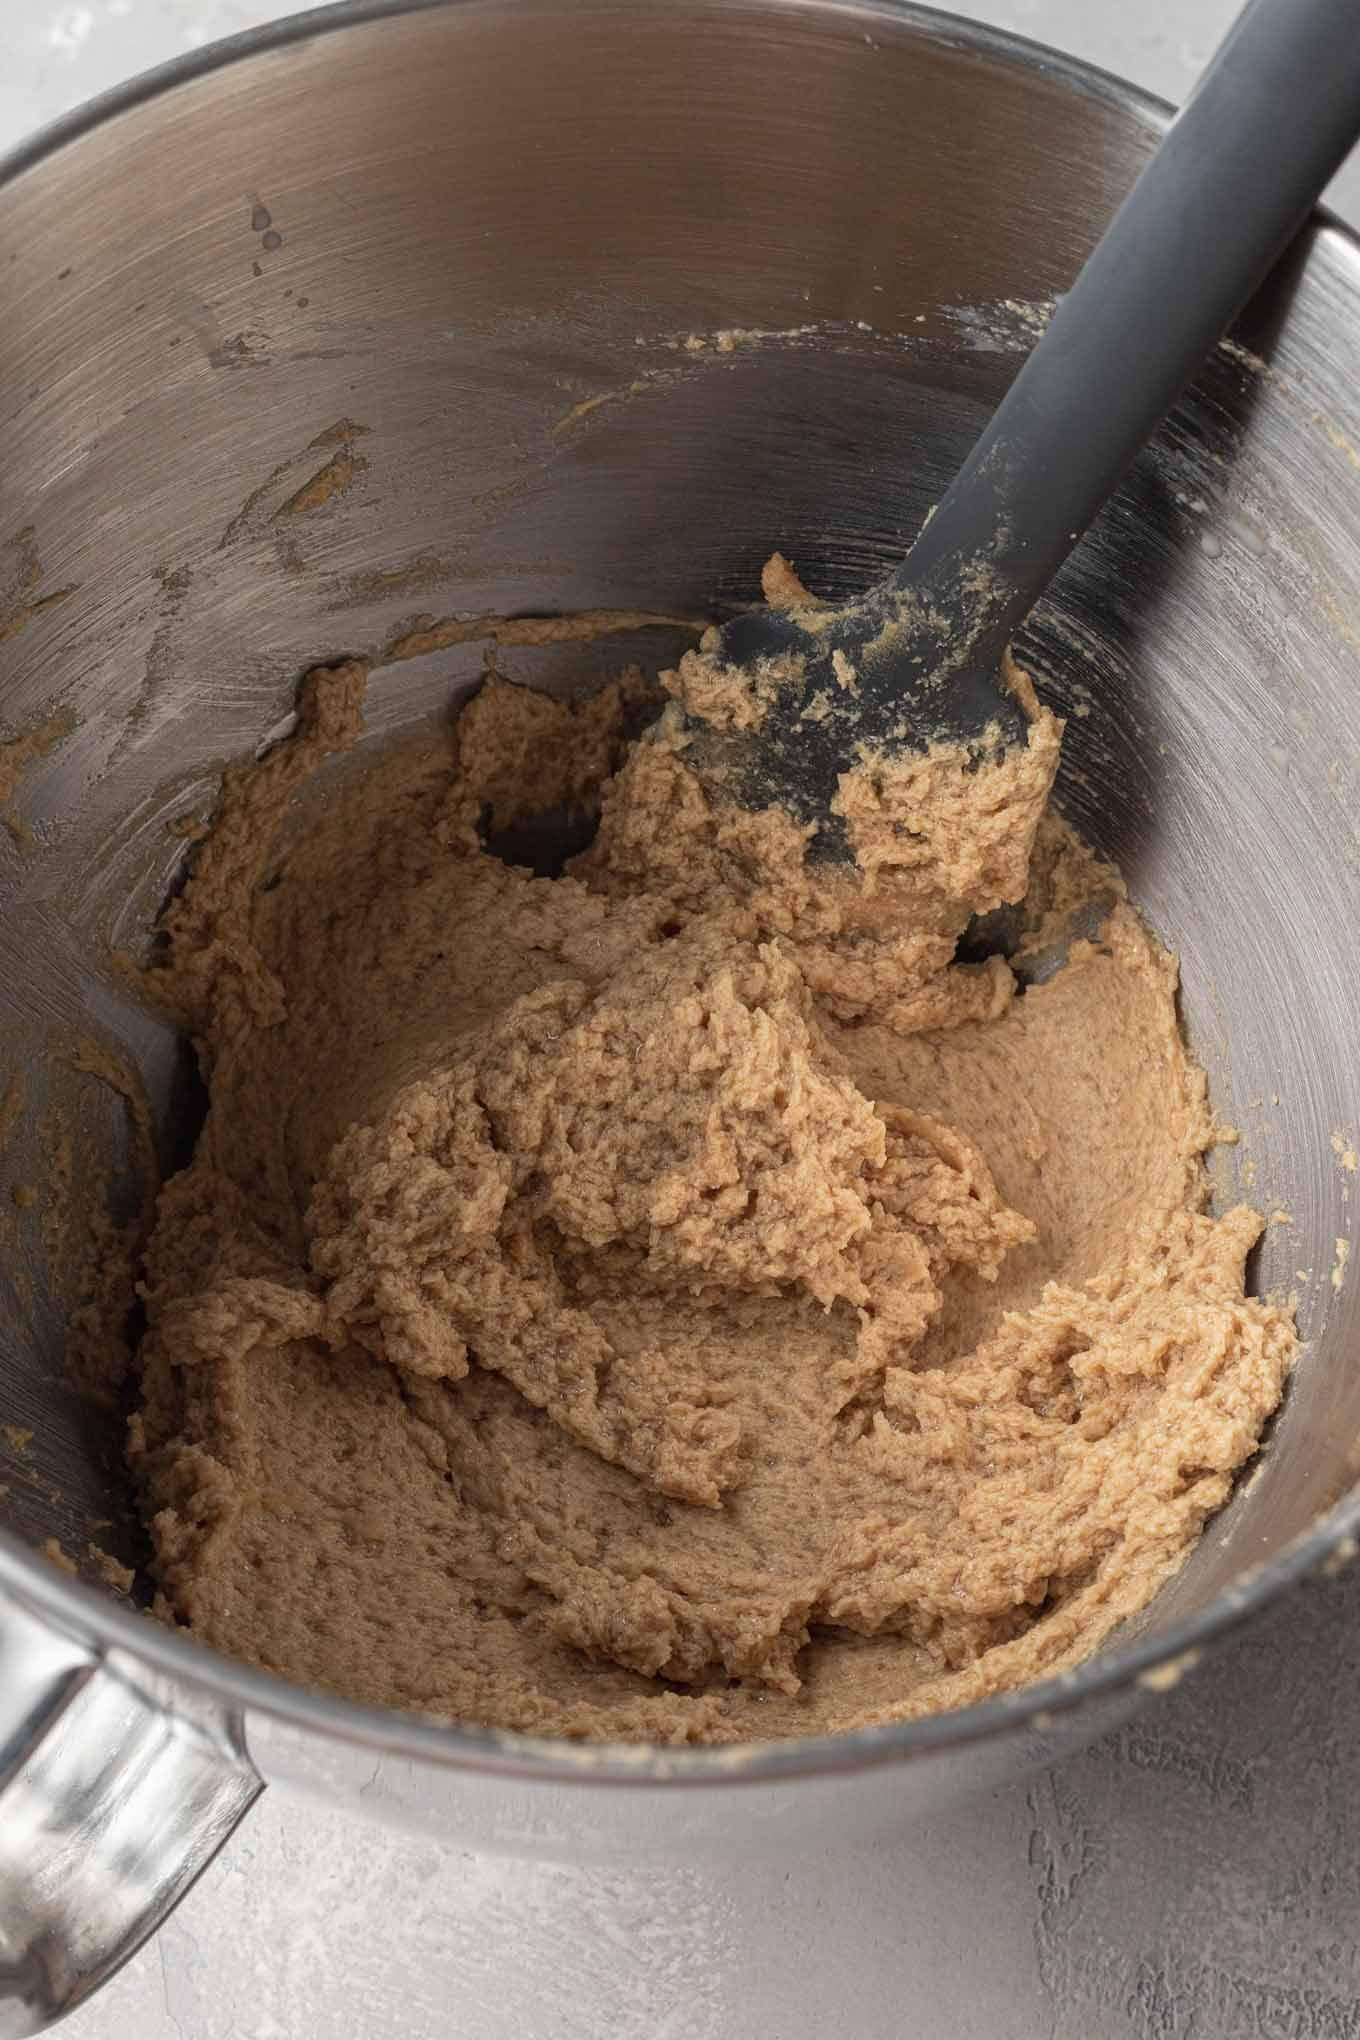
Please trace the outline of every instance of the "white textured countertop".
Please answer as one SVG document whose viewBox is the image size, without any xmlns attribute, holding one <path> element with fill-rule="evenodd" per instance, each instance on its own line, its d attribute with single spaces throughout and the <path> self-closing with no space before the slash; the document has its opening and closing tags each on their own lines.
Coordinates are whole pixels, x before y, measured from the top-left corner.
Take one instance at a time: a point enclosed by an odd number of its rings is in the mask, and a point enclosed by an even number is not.
<svg viewBox="0 0 1360 2040">
<path fill-rule="evenodd" d="M 1360 1683 L 1360 1567 L 1350 1579 L 1304 1590 L 1110 1742 L 1038 1782 L 983 1799 L 881 1846 L 809 1860 L 642 1872 L 533 1867 L 412 1841 L 270 1791 L 155 1942 L 65 2031 L 75 2040 L 419 2040 L 466 2034 L 481 2040 L 811 2040 L 828 2032 L 851 2040 L 1360 2040 L 1360 1745 L 1351 1730 Z M 0 146 L 141 67 L 289 11 L 268 0 L 1 0 Z M 1235 10 L 1235 0 L 954 0 L 959 10 L 1068 48 L 1172 98 L 1180 98 Z M 1360 175 L 1353 164 L 1332 195 L 1351 218 L 1360 217 Z"/>
</svg>

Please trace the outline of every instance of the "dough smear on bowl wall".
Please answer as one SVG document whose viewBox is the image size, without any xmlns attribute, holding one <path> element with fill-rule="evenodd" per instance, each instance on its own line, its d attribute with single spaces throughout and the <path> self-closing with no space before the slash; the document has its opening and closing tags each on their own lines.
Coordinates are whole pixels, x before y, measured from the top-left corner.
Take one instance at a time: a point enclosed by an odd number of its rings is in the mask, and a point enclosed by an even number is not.
<svg viewBox="0 0 1360 2040">
<path fill-rule="evenodd" d="M 351 661 L 307 676 L 297 733 L 229 775 L 147 984 L 197 1041 L 211 1104 L 191 1165 L 163 1187 L 143 1273 L 147 1320 L 131 1449 L 164 1613 L 209 1643 L 305 1684 L 445 1717 L 570 1736 L 702 1742 L 827 1731 L 957 1706 L 1078 1662 L 1173 1574 L 1259 1441 L 1297 1351 L 1288 1311 L 1244 1294 L 1244 1265 L 1263 1220 L 1244 1206 L 1210 1217 L 1205 1157 L 1218 1136 L 1205 1084 L 1176 1021 L 1176 966 L 1103 866 L 1047 805 L 1062 729 L 1019 676 L 1029 744 L 974 772 L 945 750 L 856 775 L 841 796 L 859 864 L 817 867 L 790 818 L 715 805 L 668 730 L 625 743 L 650 687 L 636 669 L 575 706 L 490 678 L 446 734 L 403 739 L 365 765 L 315 776 L 361 734 L 366 668 Z M 1046 980 L 1023 987 L 1005 959 L 954 960 L 969 919 L 1023 895 L 1026 941 L 1048 943 L 1084 908 L 1089 929 Z M 563 806 L 601 812 L 596 841 L 558 877 L 539 877 L 490 853 L 487 836 Z M 664 677 L 695 711 L 699 664 Z"/>
</svg>

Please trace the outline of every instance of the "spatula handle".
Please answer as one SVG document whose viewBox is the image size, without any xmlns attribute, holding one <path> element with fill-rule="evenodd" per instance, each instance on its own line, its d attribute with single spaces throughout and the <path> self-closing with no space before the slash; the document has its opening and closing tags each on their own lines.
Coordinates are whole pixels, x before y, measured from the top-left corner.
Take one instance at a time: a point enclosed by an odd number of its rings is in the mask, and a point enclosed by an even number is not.
<svg viewBox="0 0 1360 2040">
<path fill-rule="evenodd" d="M 895 579 L 912 588 L 960 586 L 979 559 L 987 561 L 993 599 L 986 604 L 985 630 L 1002 644 L 1032 605 L 1144 443 L 1300 224 L 1360 131 L 1360 0 L 1251 0 L 1078 276 Z"/>
</svg>

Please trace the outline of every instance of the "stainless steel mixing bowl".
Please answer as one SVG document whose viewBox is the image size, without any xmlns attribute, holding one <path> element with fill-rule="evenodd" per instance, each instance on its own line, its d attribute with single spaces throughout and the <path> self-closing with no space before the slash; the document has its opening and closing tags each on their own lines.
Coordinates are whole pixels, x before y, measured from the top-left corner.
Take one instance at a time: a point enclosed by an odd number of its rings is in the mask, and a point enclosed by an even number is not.
<svg viewBox="0 0 1360 2040">
<path fill-rule="evenodd" d="M 34 840 L 0 845 L 0 1095 L 11 1099 L 0 1186 L 0 2033 L 31 2032 L 89 1990 L 169 1906 L 268 1777 L 286 1777 L 473 1844 L 543 1852 L 699 1852 L 871 1827 L 1088 1737 L 1303 1571 L 1352 1553 L 1358 1285 L 1345 1263 L 1360 1095 L 1353 1015 L 1360 936 L 1360 258 L 1340 229 L 1319 221 L 1168 425 L 1026 632 L 1025 651 L 1070 719 L 1061 798 L 1183 957 L 1185 1019 L 1242 1145 L 1223 1152 L 1223 1186 L 1287 1214 L 1260 1249 L 1257 1283 L 1296 1292 L 1307 1349 L 1266 1453 L 1180 1576 L 1135 1628 L 1075 1675 L 944 1718 L 823 1742 L 721 1752 L 573 1749 L 360 1710 L 220 1659 L 38 1554 L 53 1537 L 83 1571 L 92 1545 L 136 1562 L 115 1411 L 82 1400 L 64 1374 L 71 1246 L 111 1170 L 115 1204 L 136 1203 L 137 1139 L 126 1099 L 88 1070 L 91 1038 L 139 1068 L 165 1168 L 184 1152 L 196 1101 L 183 1049 L 123 991 L 108 950 L 140 945 L 186 854 L 180 823 L 210 811 L 221 765 L 280 730 L 306 663 L 381 646 L 413 615 L 625 606 L 689 613 L 750 596 L 773 542 L 831 595 L 876 575 L 906 542 L 1158 135 L 1166 110 L 1062 57 L 882 0 L 471 0 L 461 5 L 341 6 L 198 56 L 76 116 L 11 161 L 1 186 L 0 739 L 57 721 L 10 801 Z M 378 672 L 371 691 L 376 732 L 448 707 L 481 670 L 470 645 Z M 640 648 L 620 640 L 536 667 L 505 654 L 510 673 L 566 685 Z M 277 513 L 343 447 L 350 484 L 306 514 Z"/>
</svg>

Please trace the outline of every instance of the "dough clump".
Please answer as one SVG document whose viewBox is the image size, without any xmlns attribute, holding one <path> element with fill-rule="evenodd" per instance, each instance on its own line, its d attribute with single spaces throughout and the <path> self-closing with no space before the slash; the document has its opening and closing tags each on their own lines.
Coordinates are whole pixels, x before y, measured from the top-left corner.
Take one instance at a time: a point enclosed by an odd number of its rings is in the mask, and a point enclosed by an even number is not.
<svg viewBox="0 0 1360 2040">
<path fill-rule="evenodd" d="M 1296 1351 L 1288 1315 L 1244 1294 L 1244 1264 L 1262 1221 L 1245 1207 L 1210 1217 L 1204 1158 L 1216 1128 L 1175 1019 L 1176 967 L 1099 864 L 1046 808 L 1062 731 L 1027 691 L 1029 746 L 977 771 L 949 753 L 864 765 L 841 786 L 858 874 L 816 866 L 790 817 L 716 808 L 688 764 L 678 722 L 627 748 L 641 676 L 571 705 L 490 678 L 450 731 L 353 764 L 367 673 L 353 661 L 308 676 L 295 736 L 226 775 L 220 813 L 165 921 L 148 985 L 195 1039 L 211 1102 L 191 1166 L 165 1184 L 145 1262 L 141 1394 L 130 1450 L 153 1541 L 162 1611 L 223 1651 L 359 1700 L 545 1734 L 700 1742 L 821 1732 L 961 1705 L 1084 1657 L 1174 1571 L 1258 1442 Z M 1047 981 L 1022 990 L 1005 960 L 954 961 L 969 918 L 1017 899 L 1035 939 L 1096 898 L 1105 917 Z M 553 807 L 599 808 L 596 841 L 561 877 L 537 877 L 490 854 L 485 837 Z M 668 684 L 742 722 L 700 650 Z"/>
</svg>

